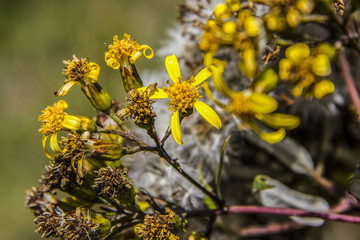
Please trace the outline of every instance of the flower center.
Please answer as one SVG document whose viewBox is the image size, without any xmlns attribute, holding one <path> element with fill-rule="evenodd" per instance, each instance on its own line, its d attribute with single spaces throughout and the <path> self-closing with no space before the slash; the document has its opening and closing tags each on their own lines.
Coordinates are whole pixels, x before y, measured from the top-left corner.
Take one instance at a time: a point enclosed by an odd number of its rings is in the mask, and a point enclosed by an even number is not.
<svg viewBox="0 0 360 240">
<path fill-rule="evenodd" d="M 72 60 L 66 60 L 62 62 L 67 65 L 63 70 L 62 74 L 65 76 L 66 80 L 65 82 L 72 81 L 81 81 L 86 78 L 86 77 L 91 70 L 91 66 L 89 65 L 88 58 L 83 58 L 79 59 L 74 55 Z"/>
<path fill-rule="evenodd" d="M 254 113 L 251 109 L 250 106 L 248 96 L 246 96 L 242 93 L 241 92 L 237 92 L 231 100 L 227 110 L 243 120 L 246 121 L 250 118 L 251 118 Z"/>
<path fill-rule="evenodd" d="M 58 132 L 63 129 L 62 123 L 65 115 L 64 111 L 68 106 L 68 105 L 64 100 L 60 100 L 60 101 L 56 103 L 52 106 L 48 106 L 45 110 L 42 110 L 42 115 L 39 115 L 38 120 L 42 122 L 42 126 L 39 130 L 40 133 L 46 135 L 53 134 Z"/>
<path fill-rule="evenodd" d="M 117 60 L 119 61 L 124 57 L 130 56 L 134 54 L 140 50 L 141 46 L 140 44 L 133 40 L 132 40 L 130 35 L 126 34 L 124 34 L 124 38 L 121 40 L 119 40 L 117 35 L 114 36 L 112 45 L 108 45 L 107 48 L 108 58 L 112 58 Z"/>
<path fill-rule="evenodd" d="M 189 80 L 181 82 L 177 82 L 173 84 L 168 81 L 169 87 L 165 87 L 164 90 L 167 94 L 170 99 L 169 106 L 170 104 L 169 110 L 173 111 L 177 111 L 178 110 L 185 113 L 190 109 L 192 108 L 194 104 L 197 99 L 203 97 L 199 94 L 198 87 L 192 85 L 195 81 L 193 77 L 192 76 Z"/>
</svg>

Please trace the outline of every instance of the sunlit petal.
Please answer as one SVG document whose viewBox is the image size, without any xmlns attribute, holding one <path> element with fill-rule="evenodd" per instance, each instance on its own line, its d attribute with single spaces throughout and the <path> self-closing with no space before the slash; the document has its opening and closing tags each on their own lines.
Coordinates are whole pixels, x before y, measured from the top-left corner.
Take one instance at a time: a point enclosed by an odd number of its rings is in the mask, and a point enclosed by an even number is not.
<svg viewBox="0 0 360 240">
<path fill-rule="evenodd" d="M 277 85 L 279 78 L 279 77 L 275 71 L 273 69 L 269 68 L 260 73 L 258 77 L 255 78 L 253 86 L 254 86 L 253 91 L 266 93 L 274 89 Z"/>
<path fill-rule="evenodd" d="M 335 87 L 332 81 L 328 80 L 324 80 L 322 81 L 321 81 L 314 86 L 314 90 L 313 91 L 316 98 L 320 99 L 327 95 L 331 93 L 335 90 Z"/>
<path fill-rule="evenodd" d="M 285 52 L 285 56 L 290 59 L 294 62 L 297 63 L 301 63 L 303 60 L 304 59 L 310 56 L 310 50 L 309 46 L 305 43 L 301 42 L 302 43 L 298 43 L 287 48 Z"/>
<path fill-rule="evenodd" d="M 58 144 L 57 133 L 54 134 L 53 133 L 50 139 L 50 146 L 53 151 L 57 153 L 61 153 L 62 151 Z"/>
<path fill-rule="evenodd" d="M 253 92 L 249 97 L 249 103 L 250 107 L 253 112 L 262 113 L 270 113 L 276 110 L 278 106 L 278 104 L 276 100 L 273 97 L 269 96 L 266 94 L 255 92 Z"/>
<path fill-rule="evenodd" d="M 329 57 L 325 54 L 319 54 L 314 59 L 313 58 L 311 63 L 313 73 L 318 76 L 323 77 L 327 76 L 331 74 L 331 69 Z"/>
<path fill-rule="evenodd" d="M 42 140 L 42 144 L 44 152 L 46 156 L 47 157 L 51 159 L 54 159 L 55 155 L 51 153 L 46 150 L 46 143 L 48 136 L 44 135 L 43 134 Z"/>
<path fill-rule="evenodd" d="M 168 98 L 168 96 L 163 89 L 159 88 L 156 88 L 154 92 L 150 97 L 150 99 L 159 99 Z M 142 88 L 137 88 L 138 91 L 145 92 L 148 87 L 140 87 Z"/>
<path fill-rule="evenodd" d="M 179 82 L 181 78 L 181 74 L 179 64 L 176 56 L 173 54 L 174 55 L 167 56 L 165 62 L 166 68 L 170 77 L 174 83 Z"/>
<path fill-rule="evenodd" d="M 205 68 L 202 70 L 194 77 L 195 81 L 195 82 L 191 85 L 196 86 L 200 84 L 207 79 L 213 74 L 210 70 L 209 68 Z"/>
<path fill-rule="evenodd" d="M 229 88 L 223 79 L 222 74 L 222 69 L 219 67 L 212 67 L 211 69 L 213 72 L 212 80 L 215 88 L 224 95 L 228 97 L 228 98 L 232 98 L 236 93 L 231 89 Z"/>
<path fill-rule="evenodd" d="M 194 104 L 195 109 L 196 109 L 203 118 L 216 128 L 219 129 L 222 127 L 222 123 L 219 117 L 215 111 L 209 106 L 206 104 L 202 102 L 197 100 Z"/>
<path fill-rule="evenodd" d="M 56 92 L 55 91 L 55 96 L 65 96 L 73 86 L 77 84 L 79 82 L 74 81 L 70 81 L 66 83 Z"/>
<path fill-rule="evenodd" d="M 140 49 L 138 50 L 143 50 L 143 52 L 142 52 L 145 57 L 149 59 L 153 57 L 154 56 L 154 52 L 152 48 L 151 47 L 146 45 L 142 45 Z M 149 53 L 148 51 L 149 49 Z"/>
<path fill-rule="evenodd" d="M 178 111 L 174 111 L 171 118 L 171 130 L 174 140 L 180 145 L 182 145 L 183 144 L 182 139 L 180 124 L 180 112 Z"/>
<path fill-rule="evenodd" d="M 168 98 L 168 96 L 166 92 L 162 89 L 158 88 L 157 87 L 153 95 L 150 96 L 150 99 L 157 99 Z"/>
<path fill-rule="evenodd" d="M 252 123 L 251 126 L 259 135 L 263 140 L 271 144 L 280 142 L 285 137 L 286 133 L 285 129 L 283 128 L 278 129 L 277 131 L 271 132 L 264 132 L 260 130 L 256 123 Z"/>
<path fill-rule="evenodd" d="M 264 114 L 260 120 L 268 126 L 277 129 L 282 127 L 288 130 L 296 128 L 300 123 L 301 121 L 299 117 L 294 115 L 278 113 L 273 113 L 271 114 Z"/>
</svg>

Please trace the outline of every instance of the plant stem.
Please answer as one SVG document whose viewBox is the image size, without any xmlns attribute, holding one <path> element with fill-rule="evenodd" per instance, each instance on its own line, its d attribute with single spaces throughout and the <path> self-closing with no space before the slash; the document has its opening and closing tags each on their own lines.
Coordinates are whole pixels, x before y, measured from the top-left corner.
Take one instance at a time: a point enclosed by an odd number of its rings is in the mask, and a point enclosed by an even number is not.
<svg viewBox="0 0 360 240">
<path fill-rule="evenodd" d="M 360 114 L 360 100 L 359 95 L 355 86 L 353 78 L 350 71 L 349 64 L 349 63 L 346 58 L 343 51 L 342 50 L 339 54 L 339 57 L 340 67 L 342 71 L 345 81 L 346 84 L 348 88 L 351 99 L 354 104 L 355 108 L 357 114 Z"/>
<path fill-rule="evenodd" d="M 162 146 L 158 146 L 158 150 L 159 156 L 163 158 L 178 172 L 191 183 L 205 194 L 211 198 L 221 210 L 220 209 L 221 213 L 223 210 L 222 210 L 224 206 L 225 205 L 223 201 L 218 198 L 215 194 L 215 193 L 209 191 L 203 186 L 194 179 L 184 171 L 183 170 L 177 162 L 176 159 L 172 159 L 165 150 Z"/>
<path fill-rule="evenodd" d="M 321 218 L 325 220 L 340 221 L 354 223 L 360 223 L 360 217 L 358 216 L 354 216 L 334 213 L 328 212 L 315 212 L 297 209 L 285 208 L 274 208 L 270 207 L 252 206 L 230 206 L 229 209 L 229 213 L 248 213 L 252 214 L 256 213 L 265 214 L 269 214 L 289 216 L 317 217 Z"/>
<path fill-rule="evenodd" d="M 305 227 L 307 227 L 296 222 L 285 222 L 287 223 L 271 224 L 270 224 L 266 226 L 250 227 L 232 230 L 234 233 L 242 237 L 261 236 L 266 236 L 270 234 L 276 234 L 289 231 L 300 229 Z"/>
</svg>

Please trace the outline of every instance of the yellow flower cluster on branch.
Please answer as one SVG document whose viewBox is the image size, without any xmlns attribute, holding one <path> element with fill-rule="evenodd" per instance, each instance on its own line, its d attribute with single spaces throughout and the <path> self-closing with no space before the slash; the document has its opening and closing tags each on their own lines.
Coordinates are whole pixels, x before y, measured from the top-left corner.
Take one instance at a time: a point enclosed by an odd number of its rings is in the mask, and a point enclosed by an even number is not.
<svg viewBox="0 0 360 240">
<path fill-rule="evenodd" d="M 225 84 L 222 75 L 223 69 L 219 67 L 213 67 L 213 82 L 216 89 L 229 99 L 229 103 L 225 104 L 214 98 L 208 86 L 206 89 L 206 93 L 221 107 L 228 112 L 234 115 L 241 120 L 240 128 L 249 128 L 254 130 L 266 141 L 270 143 L 276 143 L 282 140 L 285 136 L 285 130 L 295 129 L 300 123 L 299 117 L 293 115 L 280 113 L 275 113 L 278 106 L 278 101 L 266 93 L 275 87 L 278 80 L 277 74 L 271 69 L 267 69 L 255 80 L 254 84 L 251 88 L 241 91 L 234 91 Z M 258 121 L 276 130 L 275 132 L 264 132 L 257 124 Z"/>
<path fill-rule="evenodd" d="M 54 156 L 46 150 L 46 142 L 50 134 L 50 146 L 53 151 L 58 153 L 62 152 L 62 151 L 58 144 L 57 135 L 61 130 L 72 131 L 80 131 L 78 132 L 88 131 L 93 132 L 95 129 L 95 124 L 91 118 L 84 116 L 80 116 L 70 115 L 64 112 L 65 109 L 69 107 L 65 100 L 61 100 L 51 106 L 49 106 L 44 110 L 42 110 L 42 114 L 37 119 L 43 123 L 39 131 L 43 135 L 42 144 L 46 155 L 50 158 L 54 158 Z"/>
<path fill-rule="evenodd" d="M 291 82 L 293 87 L 292 92 L 295 97 L 304 96 L 311 97 L 313 96 L 319 99 L 333 92 L 335 87 L 331 80 L 326 79 L 331 73 L 331 60 L 335 57 L 336 51 L 334 47 L 327 43 L 321 44 L 312 49 L 305 43 L 298 43 L 286 49 L 285 54 L 286 57 L 282 59 L 279 64 L 279 75 L 282 80 Z"/>
<path fill-rule="evenodd" d="M 257 39 L 260 35 L 262 30 L 260 20 L 254 16 L 252 12 L 248 9 L 240 9 L 240 1 L 227 1 L 227 3 L 217 5 L 214 11 L 215 19 L 211 19 L 207 21 L 201 41 L 199 43 L 199 48 L 206 53 L 207 58 L 212 57 L 216 54 L 217 50 L 226 46 L 230 46 L 238 51 L 240 60 L 239 67 L 243 74 L 252 79 L 255 75 L 257 71 L 256 50 L 257 52 Z M 213 64 L 211 61 L 209 64 Z"/>
<path fill-rule="evenodd" d="M 307 15 L 311 13 L 315 6 L 315 1 L 311 0 L 255 0 L 251 0 L 252 2 L 257 3 L 264 4 L 270 7 L 270 11 L 264 18 L 268 30 L 277 32 L 286 30 L 287 27 L 294 28 L 298 26 L 304 19 Z"/>
</svg>

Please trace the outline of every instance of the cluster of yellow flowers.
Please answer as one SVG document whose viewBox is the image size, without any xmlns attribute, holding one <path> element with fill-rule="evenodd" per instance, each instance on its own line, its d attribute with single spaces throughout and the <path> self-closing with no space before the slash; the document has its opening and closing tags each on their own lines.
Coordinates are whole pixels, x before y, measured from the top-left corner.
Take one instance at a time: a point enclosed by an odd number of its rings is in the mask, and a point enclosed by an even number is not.
<svg viewBox="0 0 360 240">
<path fill-rule="evenodd" d="M 270 12 L 266 15 L 264 19 L 266 24 L 267 29 L 271 31 L 277 32 L 286 30 L 287 27 L 294 28 L 298 26 L 300 22 L 306 20 L 306 18 L 313 10 L 315 6 L 315 1 L 311 0 L 252 0 L 253 4 L 254 3 L 264 4 L 270 7 Z"/>
<path fill-rule="evenodd" d="M 334 47 L 328 43 L 320 44 L 312 49 L 305 43 L 294 44 L 286 49 L 284 58 L 280 61 L 279 66 L 263 68 L 260 64 L 258 43 L 260 38 L 264 38 L 265 31 L 284 31 L 288 26 L 294 28 L 311 13 L 316 4 L 311 0 L 270 1 L 264 0 L 254 0 L 252 3 L 269 5 L 269 10 L 262 18 L 255 17 L 249 5 L 242 7 L 240 1 L 226 1 L 226 3 L 217 5 L 213 13 L 213 18 L 208 20 L 204 28 L 204 32 L 198 47 L 204 52 L 203 57 L 204 65 L 209 67 L 213 73 L 213 87 L 230 101 L 226 104 L 214 98 L 209 86 L 206 87 L 206 93 L 218 105 L 241 120 L 240 128 L 250 128 L 258 132 L 265 141 L 272 143 L 280 142 L 285 137 L 285 130 L 296 128 L 300 123 L 300 117 L 276 112 L 278 105 L 277 99 L 270 95 L 282 81 L 291 81 L 293 97 L 303 96 L 321 98 L 333 92 L 335 87 L 331 81 L 323 78 L 329 76 L 331 72 L 331 66 L 330 61 L 337 55 Z M 222 48 L 231 48 L 237 51 L 239 55 L 239 69 L 243 75 L 250 79 L 250 85 L 245 89 L 235 92 L 231 87 L 227 86 L 222 76 L 227 62 L 216 58 L 217 51 Z M 260 122 L 276 130 L 275 132 L 263 131 L 256 122 Z M 262 28 L 262 21 L 266 23 L 267 29 Z M 269 57 L 264 63 L 267 64 Z"/>
</svg>

